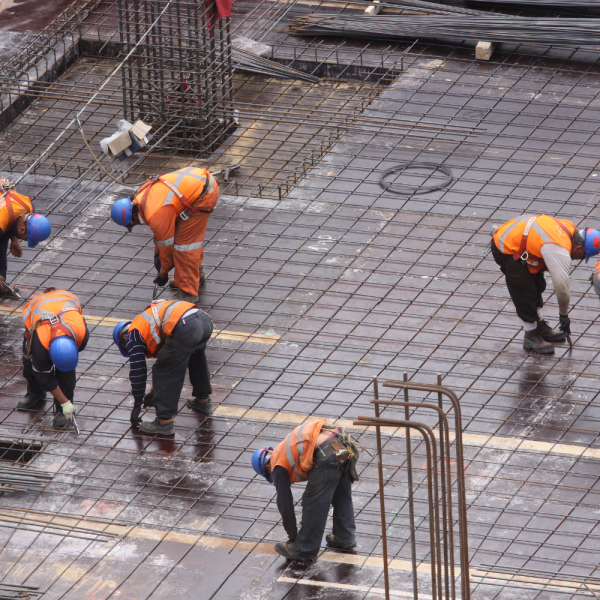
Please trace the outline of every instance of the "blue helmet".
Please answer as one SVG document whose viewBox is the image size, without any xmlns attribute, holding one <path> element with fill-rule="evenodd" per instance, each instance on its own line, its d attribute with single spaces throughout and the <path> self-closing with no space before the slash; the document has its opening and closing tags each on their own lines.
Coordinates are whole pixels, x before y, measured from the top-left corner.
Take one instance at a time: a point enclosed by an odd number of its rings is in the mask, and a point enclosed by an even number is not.
<svg viewBox="0 0 600 600">
<path fill-rule="evenodd" d="M 28 247 L 33 248 L 40 242 L 46 240 L 49 236 L 51 232 L 51 224 L 48 218 L 38 213 L 29 214 L 27 221 L 27 235 Z"/>
<path fill-rule="evenodd" d="M 71 337 L 64 335 L 54 338 L 50 343 L 49 350 L 50 358 L 55 367 L 60 371 L 67 372 L 75 369 L 78 363 L 78 358 L 79 354 L 76 342 Z"/>
<path fill-rule="evenodd" d="M 255 451 L 252 456 L 251 461 L 252 466 L 257 474 L 261 475 L 271 483 L 273 483 L 271 479 L 266 476 L 265 470 L 265 466 L 270 454 L 273 450 L 273 447 L 266 447 Z"/>
<path fill-rule="evenodd" d="M 114 222 L 120 225 L 127 227 L 128 231 L 132 232 L 132 226 L 131 226 L 133 215 L 133 204 L 129 196 L 118 200 L 114 203 L 111 209 L 111 217 Z"/>
<path fill-rule="evenodd" d="M 600 231 L 586 227 L 584 236 L 585 240 L 585 259 L 587 264 L 589 258 L 594 256 L 600 253 Z"/>
<path fill-rule="evenodd" d="M 119 350 L 124 357 L 129 357 L 129 354 L 126 349 L 124 349 L 120 346 L 120 342 L 119 338 L 121 333 L 124 328 L 131 324 L 131 321 L 122 321 L 115 326 L 113 330 L 113 340 L 119 349 Z"/>
</svg>

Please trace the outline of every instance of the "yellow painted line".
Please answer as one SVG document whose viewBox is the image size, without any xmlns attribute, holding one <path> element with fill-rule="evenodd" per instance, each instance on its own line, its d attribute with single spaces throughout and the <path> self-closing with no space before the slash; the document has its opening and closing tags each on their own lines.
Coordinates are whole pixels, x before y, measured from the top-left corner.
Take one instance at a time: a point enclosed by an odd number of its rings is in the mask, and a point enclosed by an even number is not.
<svg viewBox="0 0 600 600">
<path fill-rule="evenodd" d="M 140 528 L 133 528 L 126 535 L 130 537 L 172 542 L 208 548 L 218 548 L 278 556 L 272 543 L 238 540 L 200 534 L 194 535 Z M 514 577 L 513 583 L 522 586 L 537 588 L 544 586 L 548 589 L 552 589 L 565 592 L 565 585 L 572 589 L 593 590 L 600 591 L 600 585 L 594 584 L 581 584 L 556 578 L 549 578 L 513 575 L 509 574 L 477 569 L 469 569 L 471 577 L 483 578 L 482 584 L 491 580 L 506 584 L 510 584 Z M 348 554 L 337 552 L 323 551 L 318 557 L 318 561 L 359 566 L 364 566 L 383 569 L 383 558 L 374 556 L 369 557 L 357 554 Z M 301 584 L 360 591 L 370 591 L 381 593 L 381 591 L 361 586 L 344 587 L 344 584 L 320 585 L 330 582 L 317 582 L 310 580 L 303 580 Z M 388 568 L 397 571 L 412 572 L 412 562 L 407 560 L 391 559 L 388 563 Z M 431 565 L 427 563 L 422 563 L 417 566 L 417 572 L 426 575 L 431 575 Z M 298 584 L 298 580 L 291 578 L 281 578 L 278 580 Z M 410 593 L 397 591 L 394 595 L 398 596 L 413 597 Z M 460 570 L 457 565 L 455 572 L 456 576 L 460 576 Z M 428 599 L 432 596 L 423 596 Z"/>
<path fill-rule="evenodd" d="M 497 436 L 491 436 L 463 433 L 463 444 L 468 445 L 499 449 L 540 452 L 548 454 L 566 455 L 591 459 L 600 459 L 600 449 L 588 448 L 584 446 L 542 442 Z M 237 407 L 219 405 L 212 415 L 225 417 L 251 419 L 270 422 L 290 424 L 296 426 L 302 423 L 316 420 L 324 417 L 313 415 L 306 415 L 257 409 L 248 409 Z M 351 430 L 360 431 L 374 431 L 374 427 L 364 427 L 354 426 L 352 420 L 346 419 L 331 419 L 332 424 Z M 403 428 L 387 427 L 382 427 L 381 430 L 384 434 L 396 437 L 404 437 Z M 450 441 L 454 440 L 454 434 L 450 431 Z M 413 435 L 419 435 L 414 430 Z M 437 429 L 434 435 L 438 435 Z"/>
<path fill-rule="evenodd" d="M 215 339 L 224 340 L 229 340 L 256 343 L 273 346 L 279 341 L 280 336 L 276 335 L 259 334 L 225 330 L 215 330 L 211 337 Z M 125 319 L 97 316 L 84 314 L 86 321 L 91 325 L 103 326 L 112 328 Z M 22 316 L 22 308 L 12 308 L 4 306 L 0 306 L 0 315 L 15 316 Z"/>
</svg>

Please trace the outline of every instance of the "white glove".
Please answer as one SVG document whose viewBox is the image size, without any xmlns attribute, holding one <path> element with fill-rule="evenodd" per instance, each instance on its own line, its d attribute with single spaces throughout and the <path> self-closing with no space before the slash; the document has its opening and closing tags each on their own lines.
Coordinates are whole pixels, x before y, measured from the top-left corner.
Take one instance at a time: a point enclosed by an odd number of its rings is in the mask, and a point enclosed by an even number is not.
<svg viewBox="0 0 600 600">
<path fill-rule="evenodd" d="M 61 405 L 61 408 L 64 416 L 70 421 L 75 413 L 75 409 L 73 404 L 71 401 L 67 401 L 67 402 Z"/>
</svg>

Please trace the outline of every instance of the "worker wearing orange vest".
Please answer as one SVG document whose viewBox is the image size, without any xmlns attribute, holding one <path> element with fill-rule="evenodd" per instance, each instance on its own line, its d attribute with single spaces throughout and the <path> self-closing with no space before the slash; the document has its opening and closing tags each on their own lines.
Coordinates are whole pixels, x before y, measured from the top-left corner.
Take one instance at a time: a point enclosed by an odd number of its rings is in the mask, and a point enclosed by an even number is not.
<svg viewBox="0 0 600 600">
<path fill-rule="evenodd" d="M 254 470 L 276 486 L 277 504 L 289 542 L 276 544 L 275 549 L 279 554 L 289 559 L 306 560 L 315 560 L 322 541 L 330 507 L 333 506 L 333 532 L 326 536 L 327 546 L 350 551 L 356 546 L 354 513 L 351 492 L 351 483 L 358 480 L 355 466 L 360 446 L 351 440 L 350 436 L 327 424 L 326 418 L 299 425 L 275 448 L 262 448 L 254 452 L 251 462 Z M 298 482 L 308 482 L 302 498 L 302 525 L 298 532 L 290 485 Z"/>
<path fill-rule="evenodd" d="M 130 358 L 130 376 L 134 405 L 131 416 L 131 424 L 146 433 L 168 435 L 174 434 L 174 417 L 178 410 L 178 404 L 187 371 L 192 385 L 194 398 L 187 401 L 188 407 L 205 417 L 212 413 L 210 375 L 205 353 L 205 348 L 213 330 L 212 318 L 190 302 L 161 300 L 153 303 L 132 321 L 124 321 L 116 325 L 113 332 L 113 339 L 123 356 Z M 152 391 L 145 395 L 147 372 L 146 358 L 157 358 L 152 370 L 153 382 Z M 142 403 L 147 407 L 154 406 L 156 411 L 156 420 L 140 422 Z"/>
<path fill-rule="evenodd" d="M 564 341 L 566 336 L 570 336 L 570 320 L 568 314 L 570 299 L 569 273 L 572 260 L 588 259 L 600 253 L 600 232 L 587 228 L 578 231 L 575 225 L 570 221 L 541 214 L 519 216 L 498 227 L 493 234 L 491 245 L 492 254 L 505 277 L 508 289 L 518 315 L 523 322 L 525 331 L 523 347 L 542 354 L 554 353 L 554 342 Z M 541 310 L 543 303 L 542 294 L 547 286 L 543 272 L 549 271 L 558 301 L 560 329 L 554 330 L 542 319 Z"/>
<path fill-rule="evenodd" d="M 55 413 L 53 424 L 54 428 L 63 428 L 72 420 L 75 411 L 73 403 L 76 380 L 76 369 L 79 353 L 85 349 L 89 338 L 89 333 L 77 296 L 65 290 L 52 288 L 47 288 L 43 293 L 35 297 L 26 304 L 23 310 L 23 317 L 26 330 L 23 348 L 23 374 L 27 382 L 27 395 L 17 404 L 20 410 L 32 409 L 38 403 L 45 399 L 47 391 L 54 397 Z"/>
<path fill-rule="evenodd" d="M 0 282 L 5 281 L 7 276 L 7 252 L 10 244 L 10 253 L 16 257 L 21 257 L 23 252 L 20 240 L 27 240 L 29 247 L 34 247 L 49 236 L 51 231 L 51 224 L 47 218 L 35 212 L 32 201 L 28 197 L 17 193 L 8 182 L 0 178 Z M 0 296 L 11 293 L 0 285 Z"/>
<path fill-rule="evenodd" d="M 175 266 L 175 274 L 169 285 L 178 289 L 175 299 L 191 302 L 198 301 L 199 287 L 205 277 L 202 266 L 204 242 L 209 215 L 216 205 L 219 195 L 218 186 L 213 176 L 205 168 L 189 167 L 149 180 L 138 190 L 133 201 L 128 198 L 117 200 L 110 211 L 114 221 L 130 230 L 134 225 L 145 223 L 153 230 L 155 245 L 155 266 L 159 274 L 153 282 L 163 287 L 169 282 L 168 273 Z"/>
</svg>

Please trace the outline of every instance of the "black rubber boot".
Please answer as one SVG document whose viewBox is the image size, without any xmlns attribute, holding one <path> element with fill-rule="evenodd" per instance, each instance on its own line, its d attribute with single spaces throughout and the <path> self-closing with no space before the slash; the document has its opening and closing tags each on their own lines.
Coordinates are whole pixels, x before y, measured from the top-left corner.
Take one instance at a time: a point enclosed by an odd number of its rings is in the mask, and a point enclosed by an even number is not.
<svg viewBox="0 0 600 600">
<path fill-rule="evenodd" d="M 546 321 L 538 321 L 537 326 L 537 332 L 545 341 L 550 342 L 560 342 L 565 341 L 566 337 L 564 333 L 559 329 L 552 329 Z"/>
<path fill-rule="evenodd" d="M 540 354 L 553 354 L 555 349 L 553 344 L 544 340 L 540 335 L 537 330 L 527 331 L 526 330 L 523 341 L 523 349 L 530 350 Z"/>
<path fill-rule="evenodd" d="M 342 544 L 336 540 L 333 534 L 326 535 L 326 540 L 327 546 L 338 549 L 342 550 L 349 551 L 353 550 L 356 546 L 356 540 L 354 543 L 347 545 Z"/>
<path fill-rule="evenodd" d="M 27 410 L 32 409 L 39 403 L 46 399 L 46 395 L 36 397 L 29 395 L 31 394 L 26 394 L 23 399 L 19 401 L 17 405 L 17 409 L 22 410 Z"/>
<path fill-rule="evenodd" d="M 308 556 L 302 555 L 296 552 L 293 544 L 287 543 L 275 543 L 274 549 L 282 556 L 289 560 L 310 561 L 316 561 L 317 555 L 312 556 Z"/>
<path fill-rule="evenodd" d="M 153 422 L 143 421 L 139 427 L 140 431 L 150 434 L 159 435 L 164 435 L 166 436 L 174 434 L 174 421 L 172 420 L 162 424 L 156 418 Z"/>
<path fill-rule="evenodd" d="M 53 419 L 53 428 L 56 429 L 61 429 L 65 428 L 68 424 L 69 422 L 62 412 L 63 411 L 57 411 Z"/>
<path fill-rule="evenodd" d="M 213 412 L 214 408 L 210 400 L 210 396 L 206 399 L 200 399 L 196 398 L 187 400 L 187 406 L 196 412 L 206 416 L 210 415 Z"/>
</svg>

